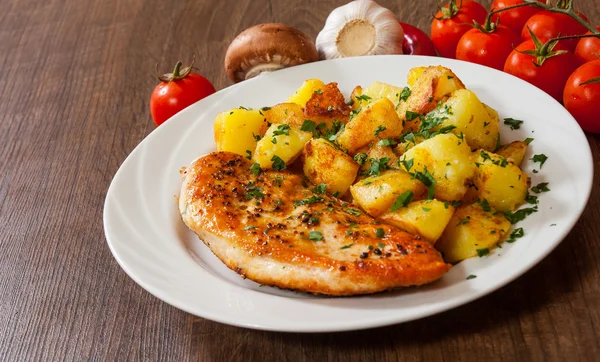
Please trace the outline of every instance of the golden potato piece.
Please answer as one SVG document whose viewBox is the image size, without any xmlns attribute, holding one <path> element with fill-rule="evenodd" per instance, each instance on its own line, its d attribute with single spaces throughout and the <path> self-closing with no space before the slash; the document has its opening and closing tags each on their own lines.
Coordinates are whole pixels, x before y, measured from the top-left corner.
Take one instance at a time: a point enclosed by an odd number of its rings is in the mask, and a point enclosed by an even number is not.
<svg viewBox="0 0 600 362">
<path fill-rule="evenodd" d="M 492 207 L 500 211 L 514 210 L 524 203 L 529 184 L 527 175 L 517 166 L 509 162 L 504 158 L 496 154 L 480 150 L 476 161 L 477 171 L 473 181 L 478 191 L 480 199 L 486 199 Z"/>
<path fill-rule="evenodd" d="M 400 136 L 403 129 L 402 124 L 395 112 L 394 105 L 386 97 L 372 102 L 355 116 L 356 117 L 346 124 L 344 130 L 340 132 L 337 138 L 337 142 L 343 149 L 347 149 L 352 156 L 361 148 L 370 143 L 375 143 L 384 139 L 389 139 Z"/>
<path fill-rule="evenodd" d="M 434 190 L 435 198 L 444 201 L 456 201 L 461 199 L 467 191 L 467 186 L 469 181 L 474 175 L 476 168 L 472 160 L 471 150 L 465 141 L 450 133 L 451 134 L 441 134 L 420 143 L 404 153 L 400 162 L 404 168 L 411 172 L 420 172 L 426 175 L 430 174 L 432 179 L 435 180 Z M 406 169 L 412 164 L 412 168 Z"/>
<path fill-rule="evenodd" d="M 361 167 L 361 174 L 367 175 L 369 170 L 372 165 L 372 160 L 380 160 L 385 159 L 389 162 L 386 163 L 391 167 L 397 168 L 398 157 L 394 152 L 393 148 L 376 144 L 369 149 L 365 153 L 366 157 L 364 162 Z"/>
<path fill-rule="evenodd" d="M 264 137 L 258 141 L 253 157 L 254 162 L 260 163 L 261 169 L 273 169 L 274 156 L 278 157 L 287 164 L 290 164 L 301 154 L 305 144 L 312 138 L 312 133 L 302 131 L 285 124 L 272 124 L 267 131 Z"/>
<path fill-rule="evenodd" d="M 396 226 L 410 233 L 415 234 L 434 244 L 442 234 L 454 212 L 454 207 L 448 203 L 435 200 L 422 200 L 410 202 L 407 206 L 399 208 L 393 212 L 386 212 L 378 218 L 386 223 Z"/>
<path fill-rule="evenodd" d="M 511 224 L 502 213 L 485 212 L 479 204 L 473 204 L 458 207 L 449 222 L 442 235 L 435 245 L 436 249 L 443 253 L 444 259 L 451 264 L 474 256 L 487 254 L 509 231 Z"/>
<path fill-rule="evenodd" d="M 287 124 L 293 127 L 299 128 L 302 126 L 305 119 L 304 114 L 304 110 L 298 104 L 294 103 L 282 103 L 263 111 L 263 113 L 267 121 L 272 124 Z"/>
<path fill-rule="evenodd" d="M 317 124 L 324 123 L 326 124 L 327 128 L 330 128 L 334 120 L 344 123 L 348 121 L 350 114 L 350 108 L 345 102 L 344 97 L 337 87 L 337 83 L 328 83 L 319 90 L 315 92 L 307 102 L 304 111 L 304 118 L 311 120 Z"/>
<path fill-rule="evenodd" d="M 424 72 L 427 68 L 428 67 L 415 67 L 411 69 L 410 70 L 407 77 L 407 83 L 409 87 L 412 87 L 416 81 Z"/>
<path fill-rule="evenodd" d="M 520 166 L 527 150 L 528 144 L 522 141 L 515 141 L 511 143 L 503 146 L 495 152 L 498 155 L 504 157 L 507 161 L 512 163 L 517 166 Z"/>
<path fill-rule="evenodd" d="M 226 151 L 235 153 L 240 155 L 247 156 L 248 152 L 253 153 L 257 144 L 257 138 L 264 134 L 267 129 L 267 122 L 262 113 L 258 110 L 233 109 L 220 113 L 216 118 L 214 124 L 214 135 L 217 151 Z"/>
<path fill-rule="evenodd" d="M 496 148 L 497 141 L 499 136 L 499 121 L 498 117 L 491 117 L 488 110 L 472 91 L 464 89 L 458 89 L 452 93 L 448 100 L 427 115 L 431 119 L 438 119 L 442 120 L 441 124 L 433 129 L 434 131 L 446 127 L 456 127 L 451 131 L 457 134 L 463 134 L 465 139 L 472 150 L 481 149 L 492 151 Z"/>
<path fill-rule="evenodd" d="M 360 181 L 352 186 L 350 190 L 354 200 L 361 208 L 370 215 L 375 217 L 389 210 L 399 195 L 407 191 L 412 191 L 414 199 L 420 199 L 425 195 L 427 190 L 423 184 L 404 171 L 400 170 L 389 170 L 379 176 L 373 176 Z"/>
<path fill-rule="evenodd" d="M 301 87 L 293 95 L 288 98 L 287 102 L 292 103 L 298 104 L 300 107 L 304 108 L 309 99 L 311 98 L 314 93 L 322 89 L 325 85 L 321 80 L 317 79 L 309 79 L 305 80 Z"/>
<path fill-rule="evenodd" d="M 304 165 L 303 169 L 304 173 L 311 183 L 316 185 L 323 184 L 327 185 L 327 192 L 331 194 L 337 194 L 342 197 L 354 181 L 358 172 L 359 165 L 348 155 L 323 138 L 310 140 L 305 146 L 303 152 Z"/>
</svg>

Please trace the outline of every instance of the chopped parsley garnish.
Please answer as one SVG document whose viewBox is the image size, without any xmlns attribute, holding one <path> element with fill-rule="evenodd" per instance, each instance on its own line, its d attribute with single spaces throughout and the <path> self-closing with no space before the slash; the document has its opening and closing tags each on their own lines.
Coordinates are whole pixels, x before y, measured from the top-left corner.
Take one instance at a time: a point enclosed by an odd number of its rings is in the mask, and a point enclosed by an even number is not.
<svg viewBox="0 0 600 362">
<path fill-rule="evenodd" d="M 400 161 L 406 170 L 408 173 L 412 167 L 414 163 L 414 159 L 409 159 L 411 160 L 404 160 Z"/>
<path fill-rule="evenodd" d="M 286 164 L 281 158 L 276 155 L 274 155 L 271 159 L 272 163 L 272 167 L 274 171 L 282 171 L 286 169 Z"/>
<path fill-rule="evenodd" d="M 317 231 L 310 231 L 309 234 L 309 239 L 313 241 L 319 241 L 323 239 L 323 236 L 321 232 Z"/>
<path fill-rule="evenodd" d="M 252 135 L 255 140 L 255 141 L 259 142 L 262 137 L 259 135 L 255 135 L 257 134 L 252 133 Z"/>
<path fill-rule="evenodd" d="M 355 97 L 355 98 L 362 101 L 368 101 L 372 99 L 371 97 L 365 94 L 358 96 Z"/>
<path fill-rule="evenodd" d="M 252 157 L 252 152 L 250 150 L 246 150 L 246 154 L 245 158 L 249 159 L 249 161 Z"/>
<path fill-rule="evenodd" d="M 528 145 L 535 139 L 531 138 L 527 138 L 523 141 Z"/>
<path fill-rule="evenodd" d="M 422 182 L 428 189 L 428 199 L 433 199 L 434 195 L 435 186 L 436 182 L 431 173 L 428 171 L 426 166 L 425 166 L 423 171 L 416 171 L 412 173 L 411 174 L 414 178 Z"/>
<path fill-rule="evenodd" d="M 516 239 L 520 238 L 524 236 L 524 231 L 522 227 L 514 230 L 512 232 L 509 237 L 506 241 L 509 243 L 512 243 L 516 241 Z"/>
<path fill-rule="evenodd" d="M 514 213 L 509 211 L 505 211 L 504 214 L 507 219 L 512 223 L 510 224 L 515 224 L 523 220 L 529 215 L 538 211 L 537 208 L 525 208 L 515 211 Z"/>
<path fill-rule="evenodd" d="M 534 204 L 534 205 L 538 203 L 538 197 L 534 195 L 531 195 L 528 191 L 525 198 L 525 201 L 530 204 Z"/>
<path fill-rule="evenodd" d="M 489 248 L 483 248 L 481 249 L 476 249 L 477 255 L 480 257 L 482 257 L 489 254 Z"/>
<path fill-rule="evenodd" d="M 359 109 L 354 110 L 353 109 L 350 113 L 349 119 L 350 121 L 354 119 L 360 112 L 362 109 L 362 107 L 357 108 Z"/>
<path fill-rule="evenodd" d="M 406 101 L 411 94 L 411 89 L 408 87 L 404 87 L 401 93 L 400 94 L 399 99 L 403 101 Z"/>
<path fill-rule="evenodd" d="M 378 141 L 377 145 L 380 146 L 384 147 L 388 146 L 392 146 L 397 144 L 398 143 L 391 139 L 383 139 L 379 141 Z"/>
<path fill-rule="evenodd" d="M 385 233 L 383 229 L 382 228 L 378 228 L 375 233 L 377 238 L 381 238 L 384 237 Z"/>
<path fill-rule="evenodd" d="M 468 276 L 467 275 L 466 280 L 468 280 L 473 279 L 477 277 L 477 276 L 472 274 Z"/>
<path fill-rule="evenodd" d="M 332 141 L 337 138 L 336 135 L 344 126 L 340 121 L 336 120 L 335 119 L 332 123 L 332 127 L 331 128 L 326 130 L 324 134 L 324 138 L 329 139 L 327 140 Z M 326 126 L 321 126 L 321 124 L 320 124 L 316 127 L 319 128 L 324 127 Z"/>
<path fill-rule="evenodd" d="M 333 106 L 329 105 L 327 108 L 327 111 L 332 111 L 333 110 Z"/>
<path fill-rule="evenodd" d="M 489 122 L 485 122 L 484 120 L 484 127 L 486 127 L 491 123 Z"/>
<path fill-rule="evenodd" d="M 411 121 L 420 116 L 421 116 L 421 114 L 416 112 L 409 111 L 407 110 L 405 114 L 406 118 L 407 121 Z"/>
<path fill-rule="evenodd" d="M 317 194 L 324 194 L 326 191 L 327 185 L 325 184 L 320 184 L 311 189 L 311 191 Z"/>
<path fill-rule="evenodd" d="M 350 209 L 345 209 L 344 211 L 352 215 L 356 216 L 360 216 L 361 214 L 359 210 L 348 208 Z"/>
<path fill-rule="evenodd" d="M 303 131 L 315 133 L 317 132 L 317 127 L 316 123 L 311 120 L 304 120 L 304 121 L 300 129 Z"/>
<path fill-rule="evenodd" d="M 548 188 L 549 183 L 547 182 L 543 182 L 536 185 L 531 188 L 532 192 L 539 193 L 552 191 Z"/>
<path fill-rule="evenodd" d="M 382 132 L 386 130 L 386 127 L 381 125 L 380 124 L 374 132 L 374 136 L 377 137 L 378 137 L 380 132 Z"/>
<path fill-rule="evenodd" d="M 260 199 L 266 196 L 262 193 L 263 189 L 259 187 L 251 185 L 247 186 L 246 187 L 246 200 L 256 199 Z"/>
<path fill-rule="evenodd" d="M 261 111 L 268 111 L 272 108 L 270 107 L 263 107 L 262 106 Z"/>
<path fill-rule="evenodd" d="M 447 79 L 454 79 L 454 76 L 449 76 L 451 75 L 447 76 Z"/>
<path fill-rule="evenodd" d="M 489 203 L 486 199 L 484 199 L 479 202 L 479 203 L 482 208 L 484 212 L 489 212 L 491 211 L 491 207 Z"/>
<path fill-rule="evenodd" d="M 345 245 L 344 244 L 341 248 L 340 246 L 340 249 L 347 249 L 353 246 L 355 244 L 353 243 Z M 352 233 L 350 230 L 350 234 Z"/>
<path fill-rule="evenodd" d="M 382 157 L 384 158 L 377 159 L 373 159 L 371 160 L 371 164 L 368 171 L 368 175 L 371 176 L 378 176 L 382 173 L 381 172 L 386 170 L 389 169 L 389 164 L 388 166 L 389 158 L 387 157 Z"/>
<path fill-rule="evenodd" d="M 425 212 L 427 212 L 431 210 L 431 208 L 424 207 L 421 209 Z"/>
<path fill-rule="evenodd" d="M 399 209 L 408 205 L 413 199 L 414 195 L 412 191 L 408 190 L 407 190 L 397 197 L 394 203 L 392 204 L 391 208 L 391 212 L 393 212 Z"/>
<path fill-rule="evenodd" d="M 277 144 L 277 140 L 276 137 L 273 137 L 271 140 L 271 141 L 273 144 Z"/>
<path fill-rule="evenodd" d="M 541 169 L 543 165 L 546 161 L 548 158 L 546 155 L 542 154 L 535 154 L 532 159 L 534 163 L 539 162 L 540 164 L 540 169 Z"/>
<path fill-rule="evenodd" d="M 367 157 L 368 157 L 366 153 L 359 153 L 355 155 L 353 159 L 360 165 L 363 165 L 367 159 Z"/>
<path fill-rule="evenodd" d="M 290 126 L 286 124 L 281 124 L 280 126 L 279 124 L 277 128 L 274 132 L 273 130 L 273 134 L 274 136 L 283 135 L 289 135 Z"/>
<path fill-rule="evenodd" d="M 245 231 L 249 230 L 254 229 L 257 227 L 253 225 L 250 225 L 245 227 L 244 228 Z"/>
<path fill-rule="evenodd" d="M 259 163 L 255 163 L 251 165 L 250 170 L 255 176 L 259 176 L 262 171 Z"/>
<path fill-rule="evenodd" d="M 297 200 L 294 202 L 294 206 L 306 205 L 323 202 L 324 200 L 322 197 L 313 195 L 311 197 L 301 200 Z"/>
<path fill-rule="evenodd" d="M 459 221 L 456 226 L 464 225 L 465 224 L 469 223 L 470 219 L 470 216 L 468 216 L 464 218 Z"/>
<path fill-rule="evenodd" d="M 319 94 L 319 95 L 323 94 L 322 90 L 320 89 L 317 90 L 313 93 Z"/>
<path fill-rule="evenodd" d="M 248 110 L 252 110 L 252 108 L 248 108 L 243 106 L 239 106 L 239 109 Z"/>
<path fill-rule="evenodd" d="M 522 120 L 519 120 L 511 118 L 505 118 L 504 120 L 504 124 L 508 125 L 511 129 L 511 130 L 515 130 L 520 128 L 520 127 L 523 122 Z"/>
</svg>

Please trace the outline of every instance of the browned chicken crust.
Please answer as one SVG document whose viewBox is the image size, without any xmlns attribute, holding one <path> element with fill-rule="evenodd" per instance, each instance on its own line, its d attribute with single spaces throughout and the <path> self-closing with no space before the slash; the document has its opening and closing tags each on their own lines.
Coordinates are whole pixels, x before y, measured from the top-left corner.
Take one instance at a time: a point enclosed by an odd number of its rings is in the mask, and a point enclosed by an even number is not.
<svg viewBox="0 0 600 362">
<path fill-rule="evenodd" d="M 382 224 L 359 211 L 358 207 L 327 195 L 311 191 L 301 176 L 286 172 L 264 172 L 257 177 L 249 171 L 251 163 L 241 156 L 226 152 L 216 152 L 198 159 L 186 169 L 180 197 L 180 210 L 184 223 L 194 231 L 222 262 L 242 276 L 262 284 L 312 293 L 340 296 L 374 293 L 394 288 L 426 284 L 438 279 L 451 268 L 430 244 L 392 226 Z"/>
</svg>

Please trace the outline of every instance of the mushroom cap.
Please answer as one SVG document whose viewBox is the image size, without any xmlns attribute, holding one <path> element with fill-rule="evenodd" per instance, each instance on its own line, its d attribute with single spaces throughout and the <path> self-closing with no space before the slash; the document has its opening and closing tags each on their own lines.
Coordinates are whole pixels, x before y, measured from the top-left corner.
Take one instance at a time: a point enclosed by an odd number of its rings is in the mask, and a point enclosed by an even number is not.
<svg viewBox="0 0 600 362">
<path fill-rule="evenodd" d="M 225 58 L 225 67 L 227 74 L 231 80 L 237 83 L 257 74 L 262 70 L 275 69 L 311 62 L 319 60 L 318 52 L 312 40 L 307 37 L 304 33 L 296 29 L 280 23 L 266 23 L 253 26 L 245 30 L 236 37 L 228 48 Z"/>
</svg>

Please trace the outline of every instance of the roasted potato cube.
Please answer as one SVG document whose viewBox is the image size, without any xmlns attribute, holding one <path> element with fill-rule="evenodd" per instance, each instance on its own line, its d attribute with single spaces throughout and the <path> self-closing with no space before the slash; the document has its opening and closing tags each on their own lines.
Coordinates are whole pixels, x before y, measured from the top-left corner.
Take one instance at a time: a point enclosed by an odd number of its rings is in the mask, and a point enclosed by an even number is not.
<svg viewBox="0 0 600 362">
<path fill-rule="evenodd" d="M 305 119 L 304 114 L 304 110 L 298 104 L 294 103 L 282 103 L 277 105 L 276 105 L 267 110 L 262 111 L 267 121 L 272 124 L 287 124 L 293 127 L 299 128 L 302 126 Z"/>
<path fill-rule="evenodd" d="M 412 191 L 414 199 L 420 199 L 425 195 L 427 190 L 423 184 L 404 171 L 400 170 L 389 170 L 379 176 L 373 176 L 360 181 L 352 186 L 350 190 L 354 200 L 362 209 L 370 215 L 375 217 L 389 210 L 399 195 L 407 191 Z"/>
<path fill-rule="evenodd" d="M 287 164 L 291 164 L 301 153 L 305 145 L 312 137 L 312 133 L 302 131 L 285 124 L 272 124 L 268 129 L 264 137 L 258 141 L 253 157 L 254 162 L 259 163 L 262 169 L 272 169 L 274 161 L 272 157 L 277 156 Z"/>
<path fill-rule="evenodd" d="M 473 176 L 475 172 L 475 165 L 471 160 L 472 155 L 469 147 L 464 140 L 462 140 L 453 134 L 441 134 L 418 144 L 403 154 L 400 162 L 405 170 L 412 162 L 412 167 L 406 171 L 422 173 L 425 176 L 430 175 L 435 182 L 434 186 L 435 198 L 439 200 L 448 201 L 460 200 L 466 192 L 468 182 Z"/>
<path fill-rule="evenodd" d="M 372 102 L 355 116 L 356 117 L 346 124 L 344 130 L 338 135 L 337 141 L 343 149 L 347 149 L 350 154 L 354 155 L 357 150 L 370 143 L 375 143 L 381 140 L 397 137 L 401 134 L 403 129 L 402 124 L 395 112 L 394 105 L 386 97 Z"/>
<path fill-rule="evenodd" d="M 491 117 L 488 111 L 484 105 L 471 90 L 459 89 L 452 93 L 449 99 L 427 115 L 429 119 L 438 121 L 442 120 L 440 125 L 433 128 L 434 131 L 446 127 L 456 127 L 451 131 L 457 134 L 463 134 L 465 139 L 472 150 L 481 149 L 492 151 L 495 149 L 499 133 L 499 119 Z"/>
<path fill-rule="evenodd" d="M 458 207 L 449 222 L 442 235 L 435 245 L 436 249 L 443 253 L 444 259 L 448 262 L 453 263 L 478 255 L 484 255 L 500 241 L 510 229 L 511 224 L 502 213 L 485 212 L 479 204 L 473 204 Z"/>
<path fill-rule="evenodd" d="M 418 235 L 431 243 L 435 243 L 441 235 L 446 227 L 454 212 L 454 207 L 446 203 L 436 200 L 421 200 L 411 202 L 406 206 L 398 209 L 393 212 L 388 212 L 381 215 L 379 219 L 388 224 L 396 226 L 410 233 Z"/>
<path fill-rule="evenodd" d="M 409 87 L 412 87 L 416 81 L 424 72 L 427 68 L 422 66 L 420 67 L 415 67 L 411 69 L 410 70 L 407 77 L 407 83 Z"/>
<path fill-rule="evenodd" d="M 221 113 L 216 118 L 214 124 L 214 135 L 217 151 L 227 151 L 246 156 L 248 152 L 253 153 L 257 144 L 256 137 L 263 135 L 267 129 L 267 122 L 259 110 L 232 109 Z"/>
<path fill-rule="evenodd" d="M 309 99 L 311 98 L 314 93 L 322 89 L 325 85 L 321 80 L 317 79 L 309 79 L 305 80 L 301 87 L 296 91 L 294 95 L 290 96 L 286 102 L 294 103 L 298 104 L 300 107 L 304 108 Z"/>
<path fill-rule="evenodd" d="M 477 171 L 473 181 L 478 190 L 480 199 L 486 199 L 492 207 L 501 211 L 514 210 L 518 208 L 525 200 L 529 184 L 527 175 L 517 166 L 509 162 L 504 158 L 496 154 L 480 150 L 476 163 Z"/>
<path fill-rule="evenodd" d="M 370 97 L 364 98 L 366 97 L 362 97 L 364 89 L 360 86 L 356 86 L 353 90 L 350 97 L 351 103 L 350 108 L 351 106 L 351 110 L 356 111 L 367 105 L 371 101 Z"/>
<path fill-rule="evenodd" d="M 420 76 L 415 81 L 411 89 L 411 93 L 406 102 L 402 101 L 397 108 L 397 112 L 401 120 L 405 121 L 405 128 L 414 131 L 418 130 L 420 123 L 420 116 L 411 120 L 407 115 L 409 111 L 415 114 L 426 114 L 433 110 L 437 106 L 438 102 L 443 100 L 453 92 L 458 89 L 465 89 L 464 85 L 460 80 L 450 69 L 440 66 L 431 66 L 426 68 Z"/>
<path fill-rule="evenodd" d="M 396 168 L 397 166 L 398 156 L 394 152 L 394 151 L 391 147 L 375 144 L 365 153 L 366 157 L 364 162 L 361 167 L 361 174 L 368 174 L 369 170 L 373 164 L 372 160 L 375 160 L 381 163 L 383 160 L 387 161 L 388 167 L 383 167 L 384 170 L 390 167 Z M 380 165 L 377 170 L 381 169 Z"/>
<path fill-rule="evenodd" d="M 334 120 L 344 123 L 348 121 L 351 109 L 345 102 L 345 98 L 339 90 L 336 83 L 328 83 L 319 90 L 313 93 L 313 94 L 306 104 L 304 111 L 304 118 L 311 120 L 317 124 L 325 123 L 327 128 L 331 127 Z"/>
<path fill-rule="evenodd" d="M 498 155 L 504 157 L 507 161 L 512 163 L 517 166 L 520 166 L 525 155 L 528 146 L 526 142 L 520 141 L 515 141 L 511 143 L 503 146 L 495 152 Z"/>
<path fill-rule="evenodd" d="M 323 184 L 327 184 L 327 193 L 343 196 L 354 181 L 358 172 L 359 166 L 351 157 L 323 138 L 310 140 L 305 146 L 303 152 L 304 164 L 303 171 L 309 181 L 316 185 Z"/>
</svg>

